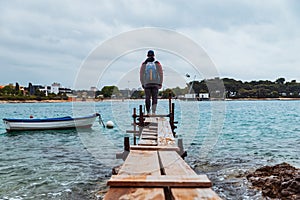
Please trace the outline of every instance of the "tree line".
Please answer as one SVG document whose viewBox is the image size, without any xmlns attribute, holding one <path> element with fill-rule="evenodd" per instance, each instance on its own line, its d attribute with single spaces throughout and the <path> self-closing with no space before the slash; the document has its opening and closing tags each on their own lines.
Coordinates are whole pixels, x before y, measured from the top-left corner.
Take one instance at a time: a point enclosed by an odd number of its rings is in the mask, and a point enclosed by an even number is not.
<svg viewBox="0 0 300 200">
<path fill-rule="evenodd" d="M 144 98 L 145 95 L 144 90 L 135 90 L 130 92 L 129 97 L 128 96 L 128 90 L 123 90 L 123 92 L 116 86 L 104 86 L 103 88 L 95 93 L 95 98 L 110 98 L 114 97 L 119 98 L 124 98 L 139 99 Z M 169 98 L 170 93 L 173 96 L 171 97 L 175 97 L 178 95 L 183 95 L 187 93 L 188 91 L 187 87 L 183 88 L 175 87 L 177 88 L 169 88 L 159 91 L 159 94 L 160 98 L 165 99 Z"/>
<path fill-rule="evenodd" d="M 289 82 L 284 79 L 286 78 L 279 78 L 274 81 L 267 80 L 251 81 L 250 82 L 232 79 L 230 78 L 223 78 L 222 81 L 224 85 L 224 97 L 229 98 L 280 98 L 278 97 L 299 98 L 300 96 L 300 84 L 295 79 Z M 213 82 L 213 79 L 208 79 L 210 80 L 195 81 L 192 86 L 195 93 L 210 93 L 214 91 L 209 91 L 207 86 L 209 82 Z M 192 85 L 191 81 L 188 85 Z"/>
<path fill-rule="evenodd" d="M 284 79 L 286 78 L 279 78 L 274 81 L 267 80 L 251 81 L 250 82 L 232 79 L 232 78 L 216 78 L 212 79 L 204 79 L 200 81 L 191 81 L 183 88 L 178 87 L 174 88 L 167 88 L 159 91 L 160 98 L 168 98 L 170 94 L 174 97 L 178 97 L 190 93 L 208 93 L 212 96 L 220 98 L 276 98 L 282 97 L 293 98 L 300 98 L 300 84 L 295 79 L 289 82 Z M 20 86 L 17 82 L 15 86 L 11 84 L 7 85 L 0 89 L 0 100 L 46 100 L 50 99 L 59 100 L 63 99 L 67 100 L 68 98 L 66 94 L 62 93 L 57 94 L 51 93 L 46 96 L 45 92 L 33 87 L 31 83 L 23 90 L 20 90 Z M 89 91 L 94 98 L 126 98 L 139 99 L 144 97 L 144 90 L 139 90 L 131 91 L 129 97 L 127 93 L 121 90 L 116 86 L 105 86 L 100 90 L 95 92 Z M 222 87 L 220 87 L 220 83 L 222 83 Z"/>
<path fill-rule="evenodd" d="M 300 98 L 300 83 L 295 80 L 290 81 L 286 81 L 285 78 L 279 78 L 274 81 L 267 80 L 249 81 L 245 81 L 237 80 L 230 78 L 225 78 L 221 79 L 217 77 L 213 79 L 204 79 L 200 81 L 193 81 L 189 82 L 185 88 L 178 88 L 180 87 L 172 88 L 168 88 L 162 91 L 160 91 L 159 95 L 162 98 L 168 98 L 170 93 L 174 97 L 178 97 L 190 93 L 194 93 L 198 94 L 203 93 L 209 93 L 210 97 L 219 98 L 229 98 L 233 99 L 244 98 Z M 144 93 L 139 92 L 141 97 Z"/>
<path fill-rule="evenodd" d="M 68 100 L 68 98 L 66 94 L 65 93 L 61 93 L 57 94 L 51 93 L 46 94 L 43 90 L 41 92 L 39 88 L 34 86 L 30 83 L 29 82 L 28 87 L 26 87 L 21 90 L 21 89 L 18 83 L 16 83 L 15 86 L 12 84 L 7 85 L 2 88 L 0 88 L 0 100 L 17 100 L 21 101 L 30 100 L 36 100 L 40 101 L 45 100 Z"/>
</svg>

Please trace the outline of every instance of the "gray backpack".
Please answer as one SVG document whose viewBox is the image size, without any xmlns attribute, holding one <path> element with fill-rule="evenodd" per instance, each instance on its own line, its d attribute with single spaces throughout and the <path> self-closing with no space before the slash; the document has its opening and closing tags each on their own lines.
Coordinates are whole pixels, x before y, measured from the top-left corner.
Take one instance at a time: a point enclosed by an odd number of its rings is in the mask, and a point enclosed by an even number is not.
<svg viewBox="0 0 300 200">
<path fill-rule="evenodd" d="M 145 71 L 144 76 L 145 84 L 150 84 L 148 83 L 156 84 L 160 84 L 160 76 L 158 72 L 157 66 L 156 66 L 155 62 L 148 62 L 145 67 Z"/>
</svg>

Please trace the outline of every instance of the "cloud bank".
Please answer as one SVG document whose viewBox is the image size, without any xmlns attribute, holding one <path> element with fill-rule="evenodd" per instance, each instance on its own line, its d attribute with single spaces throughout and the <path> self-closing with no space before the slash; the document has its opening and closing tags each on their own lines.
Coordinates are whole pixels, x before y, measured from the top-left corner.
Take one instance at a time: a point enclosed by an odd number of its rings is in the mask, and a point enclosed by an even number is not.
<svg viewBox="0 0 300 200">
<path fill-rule="evenodd" d="M 235 0 L 223 1 L 214 0 L 189 2 L 177 0 L 170 1 L 110 1 L 106 0 L 85 2 L 79 1 L 39 1 L 31 0 L 25 1 L 13 0 L 0 2 L 0 70 L 0 84 L 4 84 L 18 82 L 26 86 L 30 82 L 37 84 L 50 84 L 55 81 L 59 82 L 68 87 L 73 87 L 76 77 L 81 65 L 91 52 L 104 42 L 122 33 L 145 27 L 157 27 L 177 31 L 193 40 L 203 47 L 214 62 L 221 77 L 230 77 L 242 80 L 254 80 L 263 79 L 274 80 L 279 77 L 284 77 L 288 80 L 295 80 L 300 81 L 300 60 L 297 54 L 300 50 L 300 41 L 299 14 L 300 4 L 297 0 L 282 1 L 278 0 L 256 1 L 239 1 Z M 146 53 L 141 52 L 125 61 L 132 66 L 139 65 L 145 58 Z M 157 55 L 162 64 L 172 65 L 171 56 L 164 53 L 161 57 Z M 107 77 L 101 84 L 105 85 L 114 83 L 115 79 L 113 71 L 111 77 Z M 129 87 L 138 87 L 133 84 Z M 170 86 L 174 84 L 165 83 Z M 178 63 L 182 62 L 179 58 Z"/>
</svg>

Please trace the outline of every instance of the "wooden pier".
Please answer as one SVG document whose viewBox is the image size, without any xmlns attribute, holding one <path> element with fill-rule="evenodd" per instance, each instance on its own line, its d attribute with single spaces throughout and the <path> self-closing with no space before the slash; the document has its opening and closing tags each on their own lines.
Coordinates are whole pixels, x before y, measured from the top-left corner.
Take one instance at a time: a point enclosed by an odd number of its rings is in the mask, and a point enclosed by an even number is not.
<svg viewBox="0 0 300 200">
<path fill-rule="evenodd" d="M 129 138 L 125 138 L 124 143 L 124 153 L 116 155 L 119 158 L 123 158 L 125 161 L 116 175 L 113 175 L 107 183 L 110 187 L 104 198 L 106 200 L 166 200 L 194 200 L 198 199 L 215 200 L 222 199 L 211 189 L 212 183 L 205 174 L 197 175 L 183 159 L 186 154 L 183 149 L 182 140 L 178 140 L 178 145 L 176 144 L 174 135 L 174 120 L 171 119 L 174 112 L 174 108 L 170 107 L 170 113 L 167 115 L 159 115 L 145 116 L 141 111 L 141 107 L 139 117 L 134 110 L 133 119 L 134 117 L 134 130 L 129 132 L 134 134 L 134 145 L 129 146 Z M 140 138 L 136 145 L 136 137 Z M 137 117 L 140 122 L 135 122 Z M 169 122 L 166 117 L 170 117 Z M 136 128 L 135 125 L 140 125 Z"/>
</svg>

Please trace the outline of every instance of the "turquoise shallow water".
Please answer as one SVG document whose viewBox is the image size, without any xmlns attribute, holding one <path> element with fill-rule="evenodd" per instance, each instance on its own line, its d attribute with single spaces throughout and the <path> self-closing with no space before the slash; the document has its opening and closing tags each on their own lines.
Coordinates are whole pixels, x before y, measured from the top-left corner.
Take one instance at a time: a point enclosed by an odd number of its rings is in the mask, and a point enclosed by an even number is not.
<svg viewBox="0 0 300 200">
<path fill-rule="evenodd" d="M 91 130 L 80 131 L 72 130 L 23 132 L 7 134 L 1 122 L 0 127 L 0 199 L 93 199 L 97 190 L 105 190 L 105 182 L 111 175 L 111 168 L 123 162 L 115 159 L 115 153 L 123 150 L 123 138 L 126 134 L 126 130 L 130 130 L 131 116 L 133 107 L 137 107 L 144 101 L 113 101 L 111 102 L 83 103 L 35 103 L 13 104 L 0 104 L 0 118 L 9 117 L 23 117 L 28 118 L 31 114 L 35 117 L 54 117 L 72 115 L 83 115 L 93 112 L 100 112 L 104 121 L 112 120 L 116 125 L 114 129 L 105 129 L 96 121 Z M 259 192 L 249 189 L 249 185 L 244 177 L 245 173 L 263 165 L 287 162 L 300 168 L 300 127 L 299 123 L 300 115 L 300 101 L 238 101 L 216 102 L 192 102 L 174 101 L 176 109 L 176 119 L 179 123 L 176 131 L 179 138 L 183 138 L 185 150 L 189 153 L 186 161 L 199 173 L 206 173 L 214 183 L 214 190 L 225 199 L 261 199 Z M 168 101 L 159 101 L 158 112 L 167 114 L 168 106 Z"/>
</svg>

